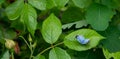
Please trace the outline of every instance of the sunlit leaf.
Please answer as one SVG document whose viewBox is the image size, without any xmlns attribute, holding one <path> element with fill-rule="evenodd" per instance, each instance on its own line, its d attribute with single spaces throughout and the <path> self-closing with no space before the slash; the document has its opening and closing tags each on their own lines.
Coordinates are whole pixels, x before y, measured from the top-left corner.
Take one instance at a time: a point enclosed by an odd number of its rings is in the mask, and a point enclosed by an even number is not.
<svg viewBox="0 0 120 59">
<path fill-rule="evenodd" d="M 24 9 L 22 11 L 21 20 L 26 26 L 29 32 L 33 35 L 34 35 L 37 25 L 37 14 L 35 9 L 30 5 L 29 4 L 25 4 L 24 7 Z"/>
<path fill-rule="evenodd" d="M 62 32 L 62 26 L 59 19 L 53 14 L 52 14 L 43 22 L 42 27 L 42 33 L 43 37 L 47 43 L 53 44 L 54 43 L 57 41 L 59 37 Z"/>
<path fill-rule="evenodd" d="M 94 30 L 88 29 L 82 29 L 75 31 L 67 35 L 64 40 L 64 44 L 69 48 L 74 50 L 81 51 L 87 50 L 95 47 L 99 44 L 100 40 L 104 39 L 104 37 L 100 35 L 96 32 Z M 91 40 L 87 43 L 89 44 L 84 45 L 80 44 L 77 40 L 76 37 L 77 35 L 81 35 L 85 37 L 86 39 L 90 39 Z"/>
<path fill-rule="evenodd" d="M 68 53 L 64 50 L 58 47 L 56 47 L 51 50 L 50 51 L 49 55 L 49 59 L 71 59 L 71 58 Z"/>
<path fill-rule="evenodd" d="M 46 8 L 46 0 L 28 0 L 29 3 L 36 8 L 40 10 L 45 10 Z"/>
<path fill-rule="evenodd" d="M 33 58 L 34 59 L 45 59 L 45 57 L 41 55 L 38 55 Z"/>
<path fill-rule="evenodd" d="M 111 53 L 106 49 L 103 48 L 103 52 L 106 58 L 107 59 L 113 58 L 116 59 L 120 59 L 120 52 Z"/>
<path fill-rule="evenodd" d="M 67 4 L 69 0 L 46 0 L 47 2 L 47 8 L 50 9 L 54 7 L 62 8 L 63 7 Z"/>
<path fill-rule="evenodd" d="M 47 2 L 46 6 L 48 10 L 49 9 L 50 9 L 56 6 L 56 5 L 54 1 L 55 0 L 46 0 Z"/>
<path fill-rule="evenodd" d="M 54 1 L 56 4 L 58 8 L 62 8 L 63 7 L 67 4 L 69 0 L 54 0 Z"/>
</svg>

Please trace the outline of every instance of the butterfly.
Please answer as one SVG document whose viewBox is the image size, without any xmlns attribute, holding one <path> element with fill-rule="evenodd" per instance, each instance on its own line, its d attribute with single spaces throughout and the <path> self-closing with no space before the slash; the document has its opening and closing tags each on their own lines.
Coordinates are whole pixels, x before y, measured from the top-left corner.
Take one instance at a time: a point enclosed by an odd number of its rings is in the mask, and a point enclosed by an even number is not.
<svg viewBox="0 0 120 59">
<path fill-rule="evenodd" d="M 90 40 L 89 39 L 85 39 L 84 36 L 80 35 L 77 35 L 76 38 L 79 43 L 83 44 L 87 44 Z"/>
</svg>

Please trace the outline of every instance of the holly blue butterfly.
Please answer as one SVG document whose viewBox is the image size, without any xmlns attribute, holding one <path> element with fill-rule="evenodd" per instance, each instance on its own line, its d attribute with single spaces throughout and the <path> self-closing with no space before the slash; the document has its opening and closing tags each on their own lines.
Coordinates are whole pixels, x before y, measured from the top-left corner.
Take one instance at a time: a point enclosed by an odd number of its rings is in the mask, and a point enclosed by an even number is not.
<svg viewBox="0 0 120 59">
<path fill-rule="evenodd" d="M 76 38 L 79 43 L 83 44 L 87 44 L 90 40 L 89 39 L 85 39 L 82 35 L 77 35 Z"/>
</svg>

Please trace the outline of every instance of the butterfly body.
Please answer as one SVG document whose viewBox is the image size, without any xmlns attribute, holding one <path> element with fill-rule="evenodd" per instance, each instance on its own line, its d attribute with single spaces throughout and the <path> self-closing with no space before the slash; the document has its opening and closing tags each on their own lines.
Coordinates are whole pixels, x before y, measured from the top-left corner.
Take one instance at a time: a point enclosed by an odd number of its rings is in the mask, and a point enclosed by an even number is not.
<svg viewBox="0 0 120 59">
<path fill-rule="evenodd" d="M 77 35 L 76 38 L 79 43 L 83 44 L 87 44 L 90 40 L 89 39 L 85 39 L 82 35 Z"/>
</svg>

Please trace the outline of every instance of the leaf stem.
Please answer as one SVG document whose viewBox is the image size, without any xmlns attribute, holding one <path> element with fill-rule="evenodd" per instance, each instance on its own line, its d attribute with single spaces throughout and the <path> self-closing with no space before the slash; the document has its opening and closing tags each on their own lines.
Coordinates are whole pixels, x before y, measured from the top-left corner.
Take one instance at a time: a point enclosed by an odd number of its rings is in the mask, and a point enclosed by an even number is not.
<svg viewBox="0 0 120 59">
<path fill-rule="evenodd" d="M 40 54 L 40 55 L 47 51 L 48 50 L 57 46 L 63 44 L 63 42 L 61 42 L 55 45 L 53 45 L 47 48 L 38 54 Z"/>
<path fill-rule="evenodd" d="M 24 41 L 27 45 L 29 49 L 31 49 L 30 46 L 23 36 L 20 36 Z"/>
<path fill-rule="evenodd" d="M 28 59 L 32 59 L 33 51 L 32 45 L 30 41 L 30 52 L 31 50 L 30 58 Z"/>
<path fill-rule="evenodd" d="M 11 53 L 12 59 L 14 59 L 14 52 Z"/>
<path fill-rule="evenodd" d="M 30 44 L 30 46 L 23 36 L 20 36 L 25 42 L 30 50 L 31 53 L 29 59 L 32 59 L 33 53 L 34 53 L 31 41 Z"/>
</svg>

